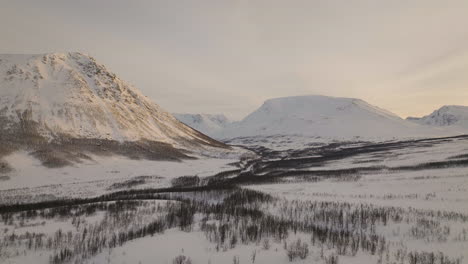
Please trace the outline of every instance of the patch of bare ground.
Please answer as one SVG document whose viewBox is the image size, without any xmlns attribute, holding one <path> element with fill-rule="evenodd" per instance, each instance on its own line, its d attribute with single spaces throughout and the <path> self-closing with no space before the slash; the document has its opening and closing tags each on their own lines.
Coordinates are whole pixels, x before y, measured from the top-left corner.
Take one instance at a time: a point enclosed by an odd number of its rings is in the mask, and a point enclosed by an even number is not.
<svg viewBox="0 0 468 264">
<path fill-rule="evenodd" d="M 5 174 L 11 172 L 12 170 L 11 166 L 7 163 L 8 162 L 2 161 L 0 159 L 0 174 Z"/>
<path fill-rule="evenodd" d="M 0 140 L 0 173 L 7 172 L 11 169 L 7 163 L 1 160 L 2 157 L 6 156 L 16 150 L 24 149 L 40 161 L 45 166 L 49 168 L 58 168 L 81 163 L 85 161 L 92 161 L 91 155 L 107 156 L 118 155 L 127 157 L 131 159 L 161 160 L 168 161 L 180 161 L 184 159 L 196 159 L 189 155 L 188 151 L 178 149 L 167 143 L 151 141 L 120 142 L 112 140 L 96 139 L 79 139 L 63 138 L 59 141 L 54 141 L 50 142 L 42 141 L 30 141 Z"/>
<path fill-rule="evenodd" d="M 195 130 L 186 127 L 187 131 L 196 135 L 198 139 L 190 140 L 179 138 L 175 140 L 182 145 L 184 149 L 176 148 L 170 144 L 162 142 L 145 140 L 120 142 L 116 140 L 80 138 L 73 138 L 65 134 L 53 135 L 53 139 L 43 136 L 46 132 L 37 122 L 31 121 L 31 117 L 32 113 L 27 111 L 19 116 L 20 122 L 12 122 L 0 115 L 0 122 L 6 126 L 0 128 L 0 163 L 3 157 L 16 150 L 25 150 L 42 162 L 43 165 L 50 168 L 59 168 L 91 160 L 90 154 L 105 156 L 118 155 L 127 157 L 131 159 L 161 160 L 168 161 L 180 161 L 184 159 L 194 159 L 190 154 L 189 150 L 195 147 L 200 147 L 207 146 L 228 149 L 228 145 L 210 138 Z"/>
</svg>

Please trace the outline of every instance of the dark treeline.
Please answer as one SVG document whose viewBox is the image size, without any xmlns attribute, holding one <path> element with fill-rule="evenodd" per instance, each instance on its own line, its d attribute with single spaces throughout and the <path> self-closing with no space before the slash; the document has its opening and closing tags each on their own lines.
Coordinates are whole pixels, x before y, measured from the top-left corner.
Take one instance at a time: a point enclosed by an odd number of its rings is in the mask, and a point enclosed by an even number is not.
<svg viewBox="0 0 468 264">
<path fill-rule="evenodd" d="M 326 169 L 326 163 L 333 161 L 337 161 L 359 155 L 365 154 L 369 155 L 369 160 L 381 160 L 391 153 L 395 150 L 425 148 L 452 141 L 467 140 L 468 135 L 454 137 L 426 139 L 392 142 L 377 143 L 363 142 L 332 143 L 319 147 L 315 147 L 297 150 L 272 151 L 262 147 L 251 149 L 263 158 L 251 160 L 247 167 L 249 171 L 240 171 L 236 177 L 232 177 L 226 178 L 221 176 L 210 178 L 210 184 L 230 184 L 234 185 L 245 184 L 256 184 L 281 182 L 286 178 L 294 177 L 298 180 L 307 181 L 316 181 L 331 178 L 346 179 L 350 176 L 358 176 L 365 173 L 387 171 L 411 171 L 435 169 L 441 169 L 455 167 L 468 167 L 468 160 L 465 155 L 459 155 L 443 160 L 427 162 L 408 166 L 399 166 L 391 167 L 383 165 L 375 166 L 362 166 L 353 168 L 335 169 Z M 310 170 L 310 168 L 318 168 L 323 166 L 323 169 Z"/>
<path fill-rule="evenodd" d="M 104 202 L 124 200 L 159 199 L 164 199 L 166 196 L 160 194 L 169 193 L 205 192 L 214 191 L 233 191 L 240 188 L 232 185 L 226 185 L 224 186 L 209 186 L 187 187 L 176 187 L 153 189 L 144 189 L 120 191 L 102 195 L 98 197 L 88 198 L 62 199 L 38 202 L 36 203 L 23 203 L 0 205 L 0 214 L 11 213 L 34 210 L 40 210 L 49 208 L 65 206 L 82 205 L 86 204 Z"/>
</svg>

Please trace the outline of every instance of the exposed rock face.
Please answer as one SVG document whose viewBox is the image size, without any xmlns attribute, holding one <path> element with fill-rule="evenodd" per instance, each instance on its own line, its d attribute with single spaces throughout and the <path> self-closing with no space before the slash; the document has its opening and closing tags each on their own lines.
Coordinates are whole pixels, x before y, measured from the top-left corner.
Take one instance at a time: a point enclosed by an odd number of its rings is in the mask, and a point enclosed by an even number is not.
<svg viewBox="0 0 468 264">
<path fill-rule="evenodd" d="M 40 160 L 54 160 L 52 156 L 63 157 L 64 151 L 68 151 L 74 157 L 83 158 L 81 151 L 103 152 L 107 151 L 140 158 L 171 159 L 186 158 L 189 151 L 204 150 L 208 148 L 226 146 L 185 125 L 144 96 L 134 87 L 119 78 L 89 56 L 79 53 L 67 53 L 63 54 L 17 55 L 0 55 L 0 129 L 0 140 L 13 149 L 24 147 L 31 148 Z M 52 165 L 68 165 L 55 159 Z M 74 159 L 69 157 L 63 159 L 69 161 Z"/>
</svg>

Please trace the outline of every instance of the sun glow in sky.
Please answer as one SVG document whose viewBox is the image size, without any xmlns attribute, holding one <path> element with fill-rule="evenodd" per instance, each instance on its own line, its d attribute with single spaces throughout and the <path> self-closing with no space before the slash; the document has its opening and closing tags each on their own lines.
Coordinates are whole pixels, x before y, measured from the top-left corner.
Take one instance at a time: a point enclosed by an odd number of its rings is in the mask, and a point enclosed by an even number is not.
<svg viewBox="0 0 468 264">
<path fill-rule="evenodd" d="M 79 51 L 89 54 L 126 80 L 133 84 L 160 105 L 172 112 L 207 113 L 223 113 L 235 118 L 241 118 L 256 108 L 266 99 L 274 97 L 313 94 L 360 98 L 405 117 L 409 115 L 424 115 L 443 105 L 452 104 L 468 105 L 468 1 L 415 0 L 367 1 L 302 0 L 292 1 L 262 0 L 164 1 L 142 0 L 133 1 L 119 0 L 98 1 L 92 0 L 70 1 L 56 0 L 2 1 L 0 9 L 0 53 L 35 53 Z"/>
</svg>

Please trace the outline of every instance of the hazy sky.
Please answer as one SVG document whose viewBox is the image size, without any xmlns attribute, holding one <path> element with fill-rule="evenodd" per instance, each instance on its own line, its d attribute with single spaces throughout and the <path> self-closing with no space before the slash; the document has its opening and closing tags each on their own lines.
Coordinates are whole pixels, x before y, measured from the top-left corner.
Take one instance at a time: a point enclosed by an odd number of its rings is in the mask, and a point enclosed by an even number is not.
<svg viewBox="0 0 468 264">
<path fill-rule="evenodd" d="M 372 104 L 385 108 L 402 116 L 426 114 L 445 104 L 468 104 L 468 1 L 432 0 L 340 1 L 288 0 L 232 0 L 228 1 L 176 0 L 157 1 L 153 0 L 68 0 L 0 0 L 0 53 L 35 53 L 77 51 L 88 53 L 111 70 L 140 89 L 157 103 L 172 112 L 211 113 L 223 113 L 238 119 L 260 106 L 266 98 L 311 94 L 362 98 Z"/>
</svg>

